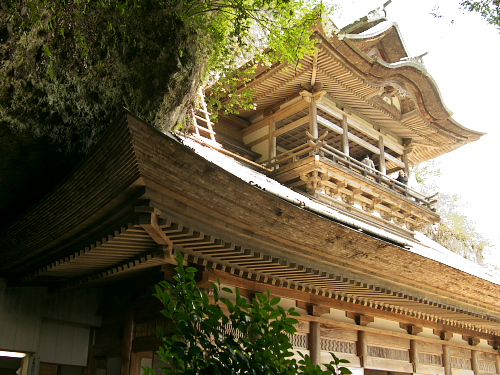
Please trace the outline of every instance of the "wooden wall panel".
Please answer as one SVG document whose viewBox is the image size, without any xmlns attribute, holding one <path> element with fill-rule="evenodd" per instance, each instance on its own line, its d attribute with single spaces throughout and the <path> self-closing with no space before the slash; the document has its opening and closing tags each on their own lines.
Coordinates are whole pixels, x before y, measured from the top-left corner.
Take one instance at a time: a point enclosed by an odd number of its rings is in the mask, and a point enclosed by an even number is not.
<svg viewBox="0 0 500 375">
<path fill-rule="evenodd" d="M 38 352 L 40 361 L 78 366 L 86 366 L 87 362 L 88 344 L 90 328 L 84 326 L 60 322 L 44 321 L 42 323 L 40 335 L 40 346 Z"/>
</svg>

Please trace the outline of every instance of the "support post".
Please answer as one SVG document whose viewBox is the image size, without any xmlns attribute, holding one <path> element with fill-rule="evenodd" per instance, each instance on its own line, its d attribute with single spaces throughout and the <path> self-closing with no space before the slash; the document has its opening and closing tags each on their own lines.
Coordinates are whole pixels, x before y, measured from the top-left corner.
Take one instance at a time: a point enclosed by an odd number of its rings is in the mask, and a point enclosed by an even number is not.
<svg viewBox="0 0 500 375">
<path fill-rule="evenodd" d="M 385 153 L 384 140 L 382 135 L 380 135 L 379 138 L 378 147 L 379 145 L 379 153 L 380 151 L 379 158 L 379 170 L 382 174 L 386 174 L 386 168 Z"/>
<path fill-rule="evenodd" d="M 134 315 L 133 311 L 129 311 L 126 322 L 125 322 L 123 338 L 122 346 L 121 365 L 121 375 L 129 375 L 131 368 L 131 356 L 133 339 L 134 327 Z"/>
<path fill-rule="evenodd" d="M 443 345 L 443 366 L 445 371 L 445 375 L 452 375 L 451 361 L 450 348 L 448 345 Z"/>
<path fill-rule="evenodd" d="M 277 145 L 275 132 L 276 130 L 276 125 L 274 119 L 274 117 L 271 117 L 269 125 L 269 156 L 268 160 L 271 160 L 276 157 L 276 147 Z"/>
<path fill-rule="evenodd" d="M 342 137 L 342 151 L 345 155 L 349 156 L 349 141 L 348 134 L 349 136 L 348 127 L 348 119 L 346 115 L 344 114 L 341 122 L 342 130 L 343 130 Z"/>
<path fill-rule="evenodd" d="M 365 331 L 358 331 L 357 352 L 360 359 L 360 363 L 361 367 L 365 367 L 367 364 L 368 350 L 367 339 L 367 335 Z"/>
<path fill-rule="evenodd" d="M 479 364 L 478 351 L 476 350 L 471 350 L 471 364 L 472 370 L 473 370 L 475 375 L 479 375 L 480 370 L 479 369 Z"/>
<path fill-rule="evenodd" d="M 320 323 L 315 321 L 310 321 L 309 338 L 309 345 L 310 357 L 313 364 L 321 364 L 321 352 L 320 329 Z"/>
<path fill-rule="evenodd" d="M 418 373 L 417 369 L 418 369 L 419 364 L 418 349 L 418 342 L 415 340 L 410 340 L 410 362 L 412 363 L 413 369 L 413 373 Z"/>
<path fill-rule="evenodd" d="M 402 160 L 404 164 L 404 171 L 407 177 L 409 177 L 409 166 L 408 155 L 409 153 L 407 149 L 405 147 L 403 155 Z"/>
<path fill-rule="evenodd" d="M 317 138 L 318 140 L 319 134 L 317 119 L 317 107 L 315 98 L 312 94 L 310 100 L 310 115 L 309 113 L 310 121 L 310 130 L 309 128 L 310 133 L 316 141 Z"/>
</svg>

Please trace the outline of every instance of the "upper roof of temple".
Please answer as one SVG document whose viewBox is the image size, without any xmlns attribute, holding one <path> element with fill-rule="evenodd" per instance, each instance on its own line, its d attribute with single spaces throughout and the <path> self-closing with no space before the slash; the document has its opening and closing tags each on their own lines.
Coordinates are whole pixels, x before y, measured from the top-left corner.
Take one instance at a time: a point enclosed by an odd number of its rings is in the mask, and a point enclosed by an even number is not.
<svg viewBox="0 0 500 375">
<path fill-rule="evenodd" d="M 409 57 L 397 25 L 391 24 L 375 32 L 369 29 L 385 19 L 367 19 L 350 25 L 341 30 L 334 25 L 316 27 L 313 37 L 317 39 L 318 50 L 314 54 L 303 58 L 292 65 L 281 63 L 268 67 L 260 67 L 255 77 L 238 91 L 250 88 L 253 92 L 254 109 L 241 109 L 238 115 L 233 117 L 234 123 L 243 129 L 254 124 L 267 115 L 284 107 L 302 91 L 326 91 L 324 98 L 342 111 L 395 140 L 399 144 L 409 148 L 409 165 L 414 165 L 437 157 L 480 138 L 484 133 L 469 129 L 455 121 L 445 105 L 437 84 L 422 64 L 421 56 Z"/>
</svg>

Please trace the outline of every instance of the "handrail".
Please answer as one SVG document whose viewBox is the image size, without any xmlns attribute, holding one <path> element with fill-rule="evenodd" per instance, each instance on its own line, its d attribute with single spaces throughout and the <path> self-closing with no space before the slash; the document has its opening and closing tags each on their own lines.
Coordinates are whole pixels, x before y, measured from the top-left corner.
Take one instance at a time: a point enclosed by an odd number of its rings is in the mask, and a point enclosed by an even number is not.
<svg viewBox="0 0 500 375">
<path fill-rule="evenodd" d="M 356 166 L 355 170 L 364 175 L 369 174 L 379 183 L 389 184 L 389 188 L 396 190 L 402 191 L 407 194 L 414 198 L 424 202 L 429 206 L 432 200 L 427 197 L 421 193 L 394 179 L 384 174 L 378 170 L 370 167 L 355 159 L 332 147 L 328 145 L 321 147 L 327 150 L 331 153 L 339 156 L 344 159 L 346 163 L 350 164 L 349 167 L 352 168 L 352 163 Z"/>
<path fill-rule="evenodd" d="M 307 143 L 304 144 L 296 147 L 292 149 L 278 155 L 268 160 L 263 163 L 266 167 L 270 168 L 274 166 L 282 163 L 285 161 L 289 160 L 291 158 L 299 156 L 304 154 L 310 151 L 308 150 L 313 148 Z"/>
<path fill-rule="evenodd" d="M 373 180 L 384 186 L 404 195 L 415 199 L 416 203 L 421 203 L 430 208 L 436 201 L 431 199 L 435 197 L 427 197 L 421 193 L 394 179 L 384 174 L 378 170 L 370 167 L 342 152 L 328 145 L 323 144 L 321 147 L 315 147 L 309 143 L 305 143 L 274 157 L 263 163 L 267 167 L 273 169 L 279 168 L 281 164 L 291 159 L 296 158 L 309 152 L 313 155 L 321 155 L 328 154 L 333 161 L 357 172 L 365 177 Z"/>
</svg>

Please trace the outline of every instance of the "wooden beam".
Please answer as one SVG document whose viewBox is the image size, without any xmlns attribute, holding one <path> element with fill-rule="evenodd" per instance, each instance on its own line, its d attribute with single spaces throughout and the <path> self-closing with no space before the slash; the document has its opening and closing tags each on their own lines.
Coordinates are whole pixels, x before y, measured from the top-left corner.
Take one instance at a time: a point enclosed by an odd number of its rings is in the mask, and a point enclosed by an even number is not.
<svg viewBox="0 0 500 375">
<path fill-rule="evenodd" d="M 440 336 L 442 340 L 448 340 L 453 337 L 453 331 L 458 334 L 472 334 L 471 330 L 462 328 L 449 326 L 429 320 L 404 315 L 389 311 L 383 311 L 351 302 L 343 301 L 329 297 L 313 294 L 305 292 L 258 282 L 241 278 L 216 269 L 211 270 L 210 282 L 219 279 L 223 285 L 235 286 L 241 289 L 247 289 L 259 293 L 265 293 L 268 289 L 274 295 L 284 298 L 320 305 L 352 313 L 363 314 L 369 316 L 403 322 L 417 326 L 430 328 L 434 330 L 434 334 Z M 475 336 L 487 339 L 493 339 L 493 335 L 476 333 Z"/>
<path fill-rule="evenodd" d="M 138 207 L 135 207 L 134 211 L 138 214 L 138 224 L 146 230 L 146 231 L 157 244 L 162 245 L 166 245 L 173 249 L 173 243 L 159 227 L 158 220 L 154 207 L 148 206 L 142 206 Z"/>
<path fill-rule="evenodd" d="M 276 131 L 274 126 L 273 128 L 273 133 L 275 137 L 276 137 L 282 134 L 290 131 L 309 122 L 309 118 L 310 117 L 306 116 L 304 117 L 299 119 L 285 126 L 284 126 L 277 130 Z"/>
<path fill-rule="evenodd" d="M 290 106 L 285 107 L 287 108 L 280 109 L 274 113 L 273 112 L 274 121 L 277 122 L 293 114 L 301 111 L 307 108 L 310 104 L 300 98 L 300 103 L 299 101 L 296 105 Z M 243 135 L 244 137 L 261 128 L 268 125 L 268 117 L 265 117 L 247 128 L 243 130 Z M 299 99 L 295 98 L 298 101 Z"/>
<path fill-rule="evenodd" d="M 386 145 L 401 156 L 403 154 L 404 148 L 402 144 L 376 130 L 373 125 L 368 122 L 347 113 L 341 109 L 337 108 L 327 95 L 324 96 L 321 103 L 317 103 L 319 108 L 332 116 L 341 120 L 345 116 L 347 117 L 348 125 L 368 136 L 373 139 L 377 140 L 381 134 L 384 137 Z M 400 139 L 396 134 L 392 134 L 385 130 L 386 133 L 398 140 Z"/>
</svg>

